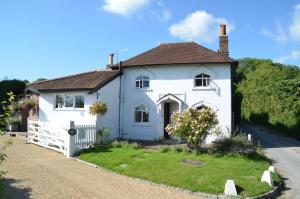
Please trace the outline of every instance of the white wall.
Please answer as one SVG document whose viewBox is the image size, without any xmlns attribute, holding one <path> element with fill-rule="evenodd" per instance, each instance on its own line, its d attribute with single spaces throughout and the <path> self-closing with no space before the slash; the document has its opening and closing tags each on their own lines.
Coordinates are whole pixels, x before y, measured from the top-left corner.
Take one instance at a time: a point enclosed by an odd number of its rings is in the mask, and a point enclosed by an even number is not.
<svg viewBox="0 0 300 199">
<path fill-rule="evenodd" d="M 105 127 L 110 129 L 111 138 L 117 138 L 119 133 L 119 96 L 120 78 L 118 77 L 98 91 L 100 97 L 99 100 L 107 104 L 108 108 L 108 109 L 107 113 L 103 116 L 98 116 L 97 121 L 97 129 L 101 129 L 101 128 Z"/>
<path fill-rule="evenodd" d="M 64 126 L 68 126 L 70 121 L 75 121 L 75 124 L 88 124 L 97 125 L 97 131 L 101 128 L 105 127 L 109 128 L 112 138 L 117 137 L 118 133 L 118 120 L 119 98 L 119 77 L 109 83 L 98 91 L 98 101 L 101 101 L 107 104 L 108 108 L 107 113 L 103 116 L 94 116 L 89 113 L 89 107 L 93 102 L 97 101 L 97 93 L 89 94 L 83 91 L 79 92 L 52 93 L 41 93 L 39 97 L 39 120 L 42 122 L 48 122 L 52 123 L 56 125 Z M 55 96 L 58 94 L 69 94 L 73 95 L 79 94 L 84 95 L 84 109 L 65 110 L 61 110 L 55 109 Z"/>
<path fill-rule="evenodd" d="M 163 112 L 157 103 L 157 100 L 164 94 L 172 93 L 184 102 L 182 108 L 184 109 L 202 104 L 209 106 L 216 110 L 217 112 L 220 125 L 224 132 L 227 132 L 227 128 L 231 129 L 231 82 L 230 65 L 215 64 L 203 66 L 198 65 L 174 66 L 157 66 L 138 68 L 124 69 L 124 75 L 122 76 L 123 84 L 122 121 L 122 132 L 126 134 L 125 138 L 144 139 L 154 139 L 163 135 Z M 136 124 L 134 121 L 134 107 L 140 104 L 146 104 L 150 109 L 150 120 L 149 124 Z M 193 77 L 202 72 L 210 74 L 213 80 L 212 89 L 206 90 L 201 90 L 195 89 Z M 135 80 L 138 75 L 147 75 L 150 79 L 150 88 L 146 90 L 135 89 Z M 210 137 L 206 142 L 210 142 L 212 138 Z"/>
</svg>

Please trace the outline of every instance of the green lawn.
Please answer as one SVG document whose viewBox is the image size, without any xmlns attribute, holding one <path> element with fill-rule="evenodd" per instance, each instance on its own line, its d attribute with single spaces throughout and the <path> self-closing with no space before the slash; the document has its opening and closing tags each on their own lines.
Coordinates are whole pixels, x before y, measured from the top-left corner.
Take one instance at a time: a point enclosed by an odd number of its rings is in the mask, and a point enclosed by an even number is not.
<svg viewBox="0 0 300 199">
<path fill-rule="evenodd" d="M 260 160 L 246 158 L 241 156 L 227 156 L 217 157 L 205 154 L 198 155 L 185 152 L 177 152 L 173 151 L 163 152 L 153 150 L 137 149 L 129 146 L 115 147 L 109 146 L 105 148 L 94 148 L 84 151 L 80 155 L 80 159 L 90 162 L 121 174 L 148 180 L 156 183 L 169 185 L 186 189 L 194 192 L 223 193 L 226 179 L 234 179 L 239 195 L 244 196 L 253 196 L 261 194 L 271 190 L 271 188 L 265 183 L 261 183 L 260 180 L 264 170 L 268 168 L 269 164 L 266 160 L 258 159 Z M 203 165 L 194 165 L 184 164 L 181 160 L 199 160 L 203 162 Z"/>
</svg>

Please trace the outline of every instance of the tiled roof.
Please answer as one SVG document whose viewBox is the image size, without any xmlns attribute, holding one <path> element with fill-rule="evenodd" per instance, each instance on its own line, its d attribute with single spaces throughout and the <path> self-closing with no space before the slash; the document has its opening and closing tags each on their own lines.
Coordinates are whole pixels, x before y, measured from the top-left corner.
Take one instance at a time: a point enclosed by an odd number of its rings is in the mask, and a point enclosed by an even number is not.
<svg viewBox="0 0 300 199">
<path fill-rule="evenodd" d="M 119 76 L 119 71 L 117 70 L 105 70 L 101 71 L 95 71 L 78 74 L 54 79 L 36 82 L 28 85 L 27 89 L 32 90 L 36 90 L 40 92 L 52 92 L 75 91 L 93 91 L 97 90 L 105 85 L 114 79 L 118 76 Z"/>
<path fill-rule="evenodd" d="M 176 43 L 162 44 L 141 54 L 127 60 L 122 63 L 122 65 L 125 69 L 126 67 L 139 66 L 163 65 L 178 64 L 189 64 L 220 63 L 232 63 L 236 62 L 235 60 L 197 44 L 198 43 L 192 42 L 184 42 L 180 43 Z"/>
</svg>

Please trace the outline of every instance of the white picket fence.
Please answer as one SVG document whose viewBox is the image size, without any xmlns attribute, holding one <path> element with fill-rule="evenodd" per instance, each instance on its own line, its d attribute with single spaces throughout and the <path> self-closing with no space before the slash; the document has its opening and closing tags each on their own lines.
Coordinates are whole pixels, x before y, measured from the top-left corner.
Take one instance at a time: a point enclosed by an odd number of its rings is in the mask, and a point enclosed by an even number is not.
<svg viewBox="0 0 300 199">
<path fill-rule="evenodd" d="M 75 136 L 68 135 L 68 128 L 49 123 L 28 120 L 28 143 L 32 143 L 47 148 L 60 152 L 68 156 L 71 156 L 83 149 L 88 147 L 96 142 L 96 125 L 75 125 L 74 127 L 77 132 Z"/>
<path fill-rule="evenodd" d="M 75 129 L 77 130 L 77 134 L 75 136 L 75 151 L 77 152 L 85 148 L 87 148 L 92 144 L 96 143 L 96 125 L 75 125 Z"/>
</svg>

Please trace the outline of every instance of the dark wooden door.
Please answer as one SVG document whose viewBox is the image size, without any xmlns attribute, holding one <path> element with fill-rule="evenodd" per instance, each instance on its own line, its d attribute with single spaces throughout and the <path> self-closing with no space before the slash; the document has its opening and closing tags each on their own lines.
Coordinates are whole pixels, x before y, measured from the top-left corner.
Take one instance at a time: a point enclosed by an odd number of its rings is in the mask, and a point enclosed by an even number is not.
<svg viewBox="0 0 300 199">
<path fill-rule="evenodd" d="M 164 137 L 165 139 L 169 139 L 170 137 L 166 130 L 165 131 L 166 126 L 170 123 L 170 103 L 164 103 Z"/>
</svg>

